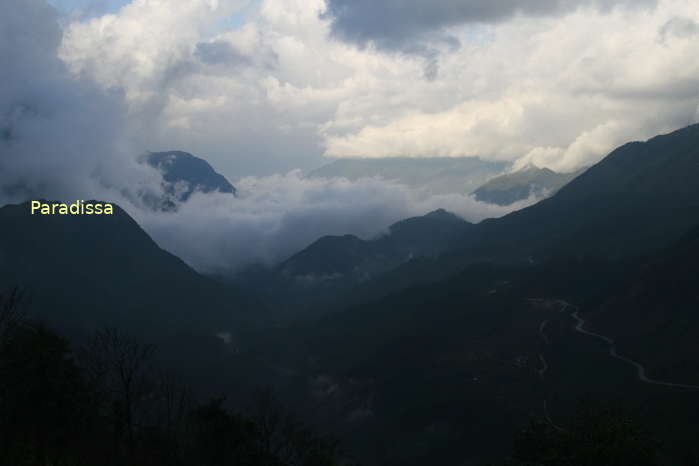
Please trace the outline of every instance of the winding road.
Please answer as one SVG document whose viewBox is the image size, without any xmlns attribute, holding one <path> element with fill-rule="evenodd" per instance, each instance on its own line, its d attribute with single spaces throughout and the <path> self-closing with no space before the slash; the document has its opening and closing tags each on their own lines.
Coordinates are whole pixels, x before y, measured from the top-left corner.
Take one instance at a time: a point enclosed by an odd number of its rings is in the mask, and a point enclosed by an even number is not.
<svg viewBox="0 0 699 466">
<path fill-rule="evenodd" d="M 636 368 L 636 375 L 639 381 L 652 385 L 695 390 L 699 390 L 699 385 L 675 383 L 658 380 L 648 377 L 646 368 L 640 363 L 618 353 L 614 339 L 584 329 L 585 321 L 579 314 L 579 310 L 576 310 L 569 315 L 576 321 L 575 331 L 585 335 L 593 337 L 602 340 L 609 345 L 609 352 L 610 356 Z M 554 428 L 565 433 L 565 430 L 553 422 L 548 409 L 548 400 L 544 399 L 543 403 L 544 417 L 549 424 Z M 545 374 L 549 367 L 543 353 L 539 353 L 539 359 L 542 365 L 538 372 L 538 374 L 543 381 Z M 545 328 L 549 321 L 544 319 L 539 326 L 539 333 L 546 345 L 550 345 L 550 340 L 544 332 Z M 563 312 L 569 308 L 577 309 L 577 307 L 563 300 L 553 301 L 561 305 L 560 312 Z M 528 301 L 541 303 L 547 300 L 539 299 L 531 299 Z"/>
<path fill-rule="evenodd" d="M 548 367 L 547 361 L 545 359 L 542 353 L 539 354 L 539 359 L 542 364 L 542 367 L 538 371 L 539 376 L 543 379 L 546 371 L 547 371 Z"/>
<path fill-rule="evenodd" d="M 617 351 L 615 341 L 611 338 L 585 330 L 584 327 L 585 321 L 579 315 L 577 310 L 570 315 L 576 320 L 577 324 L 575 328 L 577 332 L 603 340 L 609 345 L 609 352 L 610 356 L 626 363 L 634 367 L 637 373 L 637 377 L 640 381 L 648 384 L 679 388 L 699 390 L 699 385 L 684 384 L 667 382 L 654 379 L 648 377 L 646 368 L 638 362 L 621 355 Z M 568 307 L 572 305 L 565 303 Z"/>
<path fill-rule="evenodd" d="M 538 371 L 539 376 L 543 379 L 548 367 L 547 361 L 545 359 L 543 353 L 539 353 L 539 359 L 543 366 Z M 549 321 L 545 320 L 540 323 L 539 329 L 539 333 L 543 340 L 545 345 L 548 345 L 550 342 L 548 338 L 544 332 L 544 330 Z"/>
<path fill-rule="evenodd" d="M 695 385 L 680 383 L 667 382 L 660 380 L 652 379 L 648 376 L 646 368 L 639 362 L 621 355 L 619 353 L 616 348 L 616 344 L 613 339 L 596 333 L 585 330 L 585 320 L 580 316 L 577 310 L 569 315 L 576 320 L 575 331 L 594 338 L 600 339 L 609 345 L 609 355 L 614 358 L 624 362 L 636 369 L 636 376 L 639 381 L 652 385 L 660 385 L 665 387 L 684 388 L 691 390 L 699 390 L 699 385 Z M 569 308 L 577 309 L 577 307 L 563 300 L 556 300 L 562 306 L 561 311 L 562 312 Z"/>
</svg>

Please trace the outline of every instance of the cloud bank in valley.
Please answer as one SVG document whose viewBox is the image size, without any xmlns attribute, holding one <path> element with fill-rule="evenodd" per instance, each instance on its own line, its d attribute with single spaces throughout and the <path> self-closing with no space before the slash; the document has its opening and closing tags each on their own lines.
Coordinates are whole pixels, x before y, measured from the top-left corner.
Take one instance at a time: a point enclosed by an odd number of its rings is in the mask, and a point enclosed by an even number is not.
<svg viewBox="0 0 699 466">
<path fill-rule="evenodd" d="M 174 252 L 197 269 L 208 272 L 227 272 L 252 263 L 273 264 L 285 259 L 322 236 L 352 234 L 365 238 L 372 238 L 398 220 L 426 213 L 439 208 L 444 208 L 475 222 L 489 217 L 498 216 L 531 203 L 534 198 L 505 208 L 477 202 L 471 197 L 456 194 L 435 196 L 409 189 L 405 186 L 382 180 L 369 178 L 351 182 L 342 178 L 304 178 L 298 170 L 284 175 L 245 178 L 236 183 L 238 198 L 223 194 L 196 194 L 175 213 L 158 213 L 136 212 L 136 218 L 154 237 L 162 247 Z"/>
</svg>

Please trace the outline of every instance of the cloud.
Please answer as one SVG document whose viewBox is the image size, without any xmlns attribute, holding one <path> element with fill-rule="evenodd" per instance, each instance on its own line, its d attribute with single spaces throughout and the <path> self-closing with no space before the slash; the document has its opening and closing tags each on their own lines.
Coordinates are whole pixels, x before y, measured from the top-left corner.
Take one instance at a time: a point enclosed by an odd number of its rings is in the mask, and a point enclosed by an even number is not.
<svg viewBox="0 0 699 466">
<path fill-rule="evenodd" d="M 364 46 L 371 44 L 383 49 L 410 51 L 410 45 L 425 39 L 450 37 L 442 31 L 446 28 L 467 23 L 499 23 L 517 16 L 559 16 L 583 7 L 589 7 L 606 12 L 616 6 L 642 6 L 654 5 L 655 1 L 623 0 L 534 0 L 516 1 L 468 0 L 459 1 L 447 0 L 436 0 L 425 2 L 421 0 L 391 1 L 378 2 L 369 0 L 328 0 L 327 9 L 322 15 L 332 21 L 332 31 L 336 37 Z M 452 41 L 459 42 L 451 36 Z"/>
<path fill-rule="evenodd" d="M 106 89 L 122 89 L 126 96 L 133 128 L 148 144 L 150 149 L 179 148 L 203 155 L 232 178 L 251 173 L 270 173 L 302 166 L 306 168 L 318 164 L 321 158 L 315 123 L 309 123 L 309 117 L 317 117 L 318 110 L 307 111 L 282 108 L 268 95 L 269 85 L 278 77 L 289 79 L 289 67 L 305 79 L 308 71 L 301 69 L 302 61 L 313 52 L 298 49 L 300 42 L 289 35 L 280 36 L 276 29 L 295 27 L 294 33 L 301 31 L 305 25 L 289 25 L 283 9 L 268 8 L 255 14 L 258 20 L 230 29 L 222 29 L 223 21 L 249 4 L 248 0 L 196 0 L 173 7 L 173 1 L 141 0 L 130 3 L 117 12 L 82 22 L 73 22 L 67 27 L 59 55 L 76 75 L 89 75 Z M 305 11 L 317 21 L 310 4 L 297 5 L 297 12 Z M 265 26 L 273 21 L 275 30 L 268 32 Z"/>
<path fill-rule="evenodd" d="M 91 76 L 105 87 L 125 90 L 131 121 L 151 150 L 178 148 L 204 156 L 230 178 L 316 168 L 325 157 L 438 156 L 478 156 L 488 160 L 531 161 L 564 171 L 593 163 L 627 139 L 642 139 L 695 121 L 699 67 L 694 58 L 699 42 L 693 28 L 699 19 L 693 7 L 683 0 L 631 1 L 444 2 L 403 2 L 399 12 L 395 2 L 268 0 L 247 4 L 244 24 L 223 30 L 220 22 L 247 2 L 197 0 L 175 14 L 166 1 L 144 0 L 132 3 L 115 14 L 69 25 L 60 54 L 74 72 Z M 384 47 L 355 48 L 354 43 L 333 40 L 345 18 L 356 17 L 369 23 L 391 17 L 390 24 L 376 29 L 392 35 L 406 24 L 414 41 L 401 42 L 404 53 L 383 53 Z"/>
<path fill-rule="evenodd" d="M 439 78 L 433 83 L 418 84 L 400 67 L 391 81 L 397 95 L 403 92 L 413 98 L 399 107 L 361 106 L 354 102 L 345 104 L 335 120 L 324 127 L 326 155 L 333 157 L 454 156 L 476 155 L 486 159 L 513 161 L 522 166 L 529 161 L 558 170 L 569 170 L 594 163 L 623 142 L 645 138 L 696 122 L 696 110 L 699 103 L 699 63 L 689 58 L 699 51 L 699 36 L 691 33 L 698 13 L 685 2 L 665 0 L 654 10 L 614 10 L 602 15 L 586 8 L 557 18 L 520 17 L 485 28 L 475 37 L 467 26 L 449 29 L 464 46 L 441 57 Z M 387 103 L 387 98 L 375 98 L 375 102 Z M 444 98 L 446 90 L 450 91 L 450 100 Z"/>
<path fill-rule="evenodd" d="M 428 197 L 389 183 L 325 181 L 317 185 L 296 175 L 259 176 L 318 166 L 323 157 L 418 157 L 477 155 L 482 158 L 568 170 L 593 163 L 617 146 L 631 139 L 641 139 L 697 121 L 699 104 L 698 11 L 684 0 L 659 0 L 655 9 L 615 8 L 601 2 L 558 3 L 556 9 L 538 12 L 528 6 L 491 15 L 489 21 L 444 23 L 438 16 L 429 32 L 421 33 L 414 53 L 391 53 L 330 39 L 336 26 L 330 3 L 319 0 L 265 0 L 251 3 L 234 0 L 194 0 L 173 9 L 173 0 L 136 0 L 115 12 L 67 24 L 62 32 L 54 11 L 38 0 L 13 0 L 0 19 L 2 78 L 0 89 L 0 203 L 36 196 L 70 199 L 96 197 L 121 203 L 164 245 L 204 270 L 257 259 L 276 260 L 325 233 L 370 235 L 397 219 L 443 207 L 473 219 L 499 214 L 460 196 Z M 199 196 L 174 216 L 149 215 L 138 206 L 139 193 L 159 191 L 158 174 L 134 161 L 145 150 L 183 149 L 205 158 L 247 193 L 238 201 Z M 245 23 L 228 27 L 225 19 L 245 8 Z"/>
<path fill-rule="evenodd" d="M 686 39 L 699 34 L 699 23 L 691 18 L 678 16 L 670 19 L 662 26 L 659 32 L 661 41 L 665 42 L 672 37 Z"/>
<path fill-rule="evenodd" d="M 16 4 L 10 14 L 0 17 L 0 28 L 8 37 L 0 45 L 0 60 L 6 64 L 0 89 L 0 203 L 17 202 L 39 197 L 68 200 L 96 198 L 119 203 L 150 233 L 158 243 L 203 271 L 231 270 L 256 261 L 273 263 L 301 249 L 322 235 L 352 233 L 366 237 L 373 236 L 397 220 L 443 207 L 465 213 L 474 220 L 505 211 L 499 208 L 483 205 L 463 196 L 432 197 L 415 193 L 402 186 L 376 179 L 351 182 L 342 179 L 306 180 L 297 170 L 288 174 L 262 178 L 248 177 L 237 182 L 238 197 L 218 193 L 193 195 L 176 213 L 153 212 L 139 201 L 144 193 L 161 194 L 159 173 L 137 162 L 143 144 L 134 128 L 143 121 L 144 113 L 132 111 L 145 103 L 138 98 L 129 101 L 129 89 L 120 90 L 138 81 L 129 80 L 116 87 L 88 70 L 72 75 L 57 55 L 61 34 L 55 11 L 38 0 L 13 0 Z M 236 60 L 245 48 L 243 43 L 235 50 L 214 40 L 206 46 L 195 36 L 193 52 L 211 67 Z M 271 104 L 282 103 L 290 97 L 281 86 Z M 280 84 L 268 81 L 269 90 Z M 254 66 L 255 60 L 238 65 Z M 187 105 L 192 105 L 192 99 L 184 99 Z M 123 54 L 113 50 L 116 57 Z"/>
<path fill-rule="evenodd" d="M 219 19 L 228 16 L 246 4 L 246 0 L 193 0 L 179 3 L 174 8 L 172 2 L 152 0 L 140 0 L 126 5 L 114 14 L 108 14 L 83 22 L 74 22 L 67 28 L 61 50 L 61 57 L 69 64 L 73 71 L 90 74 L 105 87 L 126 89 L 130 99 L 142 102 L 153 97 L 157 88 L 167 86 L 169 81 L 177 78 L 187 60 L 197 49 L 198 40 L 214 27 Z"/>
<path fill-rule="evenodd" d="M 199 42 L 196 46 L 195 56 L 204 63 L 208 65 L 224 65 L 233 67 L 250 65 L 252 62 L 251 58 L 241 53 L 232 46 L 229 42 L 221 41 L 214 41 L 212 42 Z"/>
<path fill-rule="evenodd" d="M 72 76 L 55 54 L 62 38 L 55 10 L 38 0 L 11 0 L 0 20 L 0 60 L 3 64 L 0 87 L 0 202 L 22 201 L 30 197 L 41 197 L 61 199 L 86 199 L 87 193 L 107 199 L 137 198 L 138 191 L 150 189 L 148 185 L 155 173 L 136 163 L 130 146 L 124 139 L 126 112 L 122 96 L 115 92 L 107 92 L 89 80 Z"/>
<path fill-rule="evenodd" d="M 199 270 L 206 272 L 231 271 L 252 263 L 277 263 L 304 248 L 323 235 L 354 234 L 364 238 L 374 237 L 393 223 L 407 217 L 424 214 L 438 208 L 445 208 L 473 221 L 503 214 L 531 203 L 534 199 L 506 208 L 476 202 L 473 198 L 461 195 L 447 195 L 433 196 L 411 190 L 404 186 L 378 179 L 367 178 L 352 182 L 342 178 L 322 179 L 305 179 L 298 170 L 284 175 L 245 178 L 237 183 L 238 197 L 220 194 L 196 194 L 175 213 L 150 213 L 135 211 L 136 218 L 161 246 L 174 253 Z"/>
</svg>

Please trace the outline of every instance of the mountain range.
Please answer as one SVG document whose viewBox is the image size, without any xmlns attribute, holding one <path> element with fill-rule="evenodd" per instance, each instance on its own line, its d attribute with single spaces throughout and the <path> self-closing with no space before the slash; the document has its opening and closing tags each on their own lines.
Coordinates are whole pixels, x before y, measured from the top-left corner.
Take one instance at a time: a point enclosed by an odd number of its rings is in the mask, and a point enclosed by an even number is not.
<svg viewBox="0 0 699 466">
<path fill-rule="evenodd" d="M 364 240 L 352 235 L 322 237 L 306 248 L 278 265 L 282 274 L 308 280 L 340 278 L 349 278 L 355 282 L 368 280 L 402 263 L 418 257 L 436 257 L 454 245 L 454 241 L 470 228 L 472 224 L 453 214 L 442 209 L 438 209 L 423 216 L 410 218 L 391 225 L 386 233 L 372 240 Z"/>
<path fill-rule="evenodd" d="M 376 438 L 403 446 L 392 451 L 389 463 L 415 465 L 460 458 L 464 464 L 483 464 L 504 446 L 499 436 L 536 415 L 562 423 L 574 413 L 576 401 L 583 397 L 609 400 L 633 412 L 668 445 L 669 464 L 683 464 L 679 452 L 691 451 L 697 431 L 692 415 L 699 407 L 694 392 L 671 387 L 671 383 L 699 386 L 697 287 L 699 204 L 699 124 L 648 141 L 625 144 L 548 199 L 510 215 L 469 226 L 451 248 L 437 258 L 410 261 L 341 295 L 344 306 L 290 333 L 276 335 L 285 350 L 270 349 L 270 359 L 309 378 L 321 374 L 328 392 L 319 398 L 306 395 L 312 412 L 323 414 L 369 458 L 377 447 Z M 585 316 L 584 329 L 616 340 L 616 351 L 628 360 L 612 357 L 608 341 L 581 333 L 572 314 Z M 645 368 L 651 382 L 641 379 L 628 357 Z"/>
<path fill-rule="evenodd" d="M 646 142 L 634 142 L 623 145 L 559 190 L 555 195 L 536 204 L 496 219 L 485 219 L 458 239 L 458 245 L 436 259 L 410 261 L 385 274 L 374 282 L 363 285 L 367 294 L 376 297 L 411 285 L 447 278 L 472 262 L 487 261 L 504 264 L 535 264 L 560 256 L 610 260 L 622 260 L 666 248 L 699 222 L 699 185 L 693 181 L 699 174 L 697 159 L 699 139 L 699 125 L 694 125 L 666 135 L 658 136 Z"/>
<path fill-rule="evenodd" d="M 18 285 L 27 291 L 34 315 L 77 337 L 101 326 L 118 326 L 160 343 L 167 358 L 207 385 L 225 375 L 229 387 L 263 383 L 272 385 L 307 418 L 340 437 L 368 465 L 483 464 L 504 459 L 516 429 L 534 416 L 565 431 L 579 398 L 604 399 L 628 410 L 665 443 L 666 464 L 680 464 L 692 453 L 699 430 L 693 417 L 699 408 L 695 392 L 685 388 L 699 383 L 697 296 L 699 244 L 699 124 L 641 142 L 626 143 L 539 203 L 502 217 L 473 224 L 443 210 L 393 224 L 384 235 L 368 240 L 349 235 L 321 238 L 277 266 L 228 281 L 203 276 L 160 247 L 119 207 L 113 216 L 31 216 L 29 203 L 0 207 L 0 283 L 3 290 Z M 314 312 L 302 314 L 310 302 Z"/>
</svg>

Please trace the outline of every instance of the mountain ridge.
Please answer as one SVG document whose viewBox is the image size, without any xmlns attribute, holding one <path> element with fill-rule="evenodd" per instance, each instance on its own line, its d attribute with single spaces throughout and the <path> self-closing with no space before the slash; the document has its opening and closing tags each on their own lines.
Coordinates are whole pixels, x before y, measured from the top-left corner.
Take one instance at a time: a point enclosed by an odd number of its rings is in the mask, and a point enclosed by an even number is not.
<svg viewBox="0 0 699 466">
<path fill-rule="evenodd" d="M 322 237 L 281 263 L 278 268 L 283 274 L 291 276 L 307 275 L 322 275 L 339 277 L 355 274 L 355 281 L 363 281 L 380 274 L 400 263 L 416 257 L 435 257 L 448 248 L 450 244 L 472 225 L 463 219 L 442 209 L 438 209 L 425 215 L 402 220 L 391 225 L 386 233 L 369 240 L 363 240 L 352 235 Z"/>
<path fill-rule="evenodd" d="M 510 205 L 518 201 L 527 199 L 531 196 L 542 198 L 552 196 L 562 187 L 583 172 L 586 168 L 567 173 L 559 173 L 547 168 L 541 168 L 534 166 L 528 166 L 521 170 L 497 176 L 487 181 L 471 193 L 477 201 L 503 206 Z"/>
<path fill-rule="evenodd" d="M 205 160 L 183 151 L 167 151 L 163 152 L 150 152 L 141 157 L 142 162 L 158 170 L 162 176 L 162 185 L 165 195 L 163 199 L 149 200 L 157 209 L 168 210 L 176 209 L 178 203 L 186 202 L 194 192 L 201 192 L 205 193 L 218 192 L 229 194 L 236 196 L 237 190 L 224 176 L 219 173 Z"/>
<path fill-rule="evenodd" d="M 27 290 L 37 304 L 37 308 L 47 310 L 40 317 L 80 331 L 105 325 L 122 325 L 140 333 L 150 331 L 158 333 L 196 328 L 208 331 L 227 329 L 236 321 L 245 320 L 257 304 L 253 298 L 231 286 L 225 286 L 199 274 L 177 257 L 159 247 L 128 213 L 113 203 L 114 215 L 30 215 L 30 202 L 0 206 L 0 223 L 7 226 L 0 231 L 0 283 L 5 288 L 19 286 Z M 167 318 L 169 328 L 158 328 L 156 321 Z M 235 307 L 226 312 L 226 301 Z M 48 309 L 61 309 L 53 315 Z"/>
<path fill-rule="evenodd" d="M 373 281 L 361 284 L 356 291 L 356 302 L 369 297 L 376 298 L 416 284 L 444 279 L 457 273 L 470 263 L 488 261 L 505 264 L 535 264 L 557 256 L 571 256 L 622 260 L 662 249 L 670 244 L 699 222 L 699 168 L 699 123 L 643 142 L 631 142 L 621 146 L 559 190 L 556 194 L 533 205 L 496 219 L 486 219 L 473 226 L 456 241 L 454 246 L 437 258 L 406 262 Z"/>
</svg>

